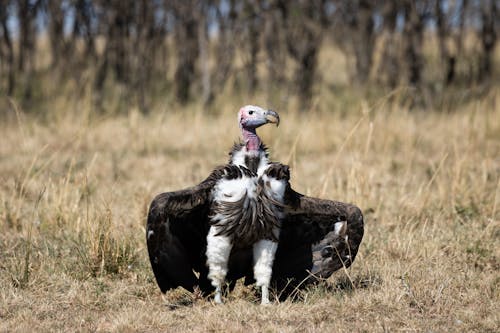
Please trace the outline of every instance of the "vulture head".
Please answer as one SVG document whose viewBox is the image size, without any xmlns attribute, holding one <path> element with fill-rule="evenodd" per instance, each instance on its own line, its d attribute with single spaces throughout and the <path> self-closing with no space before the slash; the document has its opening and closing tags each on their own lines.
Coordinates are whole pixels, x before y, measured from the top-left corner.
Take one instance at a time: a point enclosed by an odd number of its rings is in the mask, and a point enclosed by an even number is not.
<svg viewBox="0 0 500 333">
<path fill-rule="evenodd" d="M 248 130 L 254 130 L 259 127 L 265 124 L 269 123 L 273 123 L 278 126 L 280 121 L 279 116 L 276 112 L 271 110 L 267 110 L 257 106 L 250 105 L 246 105 L 239 110 L 238 115 L 238 120 L 240 128 Z"/>
<path fill-rule="evenodd" d="M 267 110 L 257 106 L 250 105 L 246 105 L 239 110 L 238 115 L 238 120 L 239 126 L 242 132 L 243 139 L 248 152 L 254 154 L 259 150 L 261 143 L 259 138 L 256 133 L 256 128 L 257 128 L 268 123 L 273 123 L 279 126 L 279 115 L 275 111 Z"/>
</svg>

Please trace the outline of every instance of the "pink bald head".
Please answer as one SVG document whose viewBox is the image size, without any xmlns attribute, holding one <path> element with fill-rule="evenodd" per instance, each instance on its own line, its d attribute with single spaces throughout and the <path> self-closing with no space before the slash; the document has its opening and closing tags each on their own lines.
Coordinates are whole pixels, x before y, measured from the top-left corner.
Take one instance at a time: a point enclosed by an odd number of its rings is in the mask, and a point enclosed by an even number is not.
<svg viewBox="0 0 500 333">
<path fill-rule="evenodd" d="M 271 110 L 266 110 L 260 107 L 251 105 L 246 105 L 239 110 L 238 115 L 238 123 L 242 131 L 242 135 L 246 145 L 248 151 L 256 151 L 259 149 L 261 142 L 259 138 L 256 133 L 256 128 L 268 123 L 274 123 L 279 126 L 279 115 L 275 112 Z"/>
<path fill-rule="evenodd" d="M 255 129 L 265 124 L 270 123 L 274 123 L 279 125 L 279 115 L 275 112 L 271 110 L 267 110 L 262 108 L 258 106 L 250 105 L 246 105 L 239 110 L 238 115 L 238 121 L 240 128 Z"/>
</svg>

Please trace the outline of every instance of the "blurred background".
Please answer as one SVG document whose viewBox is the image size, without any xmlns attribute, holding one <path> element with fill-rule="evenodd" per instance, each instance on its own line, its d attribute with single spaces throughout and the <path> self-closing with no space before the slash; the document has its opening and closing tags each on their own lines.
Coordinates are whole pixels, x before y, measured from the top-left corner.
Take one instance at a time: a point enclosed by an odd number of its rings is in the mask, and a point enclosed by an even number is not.
<svg viewBox="0 0 500 333">
<path fill-rule="evenodd" d="M 312 108 L 343 110 L 354 100 L 397 96 L 399 102 L 413 108 L 452 110 L 459 104 L 484 96 L 499 83 L 496 49 L 500 26 L 498 0 L 263 0 L 58 0 L 0 0 L 0 106 L 4 115 L 9 113 L 14 105 L 25 112 L 41 114 L 57 108 L 58 102 L 86 102 L 95 113 L 122 113 L 134 108 L 146 114 L 156 107 L 194 103 L 214 111 L 231 96 L 238 96 L 245 101 L 257 100 L 269 106 L 306 111 Z"/>
<path fill-rule="evenodd" d="M 0 287 L 0 332 L 144 332 L 183 331 L 204 332 L 293 331 L 344 332 L 400 331 L 409 332 L 498 332 L 500 295 L 500 55 L 500 0 L 202 0 L 0 0 Z M 270 149 L 271 159 L 291 166 L 292 188 L 307 195 L 354 203 L 363 210 L 367 228 L 354 266 L 340 271 L 319 287 L 300 294 L 300 300 L 277 304 L 271 311 L 259 308 L 252 287 L 238 286 L 225 306 L 215 308 L 202 298 L 178 289 L 161 298 L 150 266 L 145 241 L 145 224 L 149 203 L 158 193 L 182 189 L 201 182 L 216 165 L 227 162 L 227 153 L 239 135 L 235 112 L 246 103 L 275 109 L 281 116 L 280 128 L 262 127 L 258 133 Z"/>
</svg>

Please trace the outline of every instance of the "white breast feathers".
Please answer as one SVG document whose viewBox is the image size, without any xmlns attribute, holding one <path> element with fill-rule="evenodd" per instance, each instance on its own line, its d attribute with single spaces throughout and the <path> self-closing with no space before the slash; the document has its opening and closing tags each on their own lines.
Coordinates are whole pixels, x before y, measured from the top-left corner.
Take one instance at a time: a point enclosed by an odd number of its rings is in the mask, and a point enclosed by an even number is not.
<svg viewBox="0 0 500 333">
<path fill-rule="evenodd" d="M 283 199 L 288 180 L 274 178 L 271 168 L 276 168 L 276 164 L 269 164 L 268 168 L 262 168 L 262 175 L 251 171 L 243 166 L 233 164 L 226 167 L 223 176 L 214 187 L 212 194 L 213 202 L 211 209 L 210 222 L 211 226 L 207 238 L 207 262 L 209 269 L 208 276 L 216 290 L 215 302 L 221 302 L 221 287 L 227 273 L 227 266 L 230 253 L 233 246 L 244 247 L 252 247 L 254 256 L 254 275 L 257 286 L 262 287 L 262 304 L 269 304 L 268 289 L 272 273 L 272 265 L 278 244 L 280 224 L 284 215 L 283 210 L 284 204 Z"/>
</svg>

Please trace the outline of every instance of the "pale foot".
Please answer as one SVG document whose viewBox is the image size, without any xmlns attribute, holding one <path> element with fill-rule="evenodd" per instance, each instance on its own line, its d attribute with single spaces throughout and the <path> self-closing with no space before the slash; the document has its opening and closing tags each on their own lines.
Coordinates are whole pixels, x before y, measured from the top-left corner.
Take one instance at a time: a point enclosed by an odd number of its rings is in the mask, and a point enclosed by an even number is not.
<svg viewBox="0 0 500 333">
<path fill-rule="evenodd" d="M 220 287 L 216 287 L 215 295 L 214 300 L 215 303 L 218 304 L 222 304 L 223 302 L 222 303 L 221 289 Z"/>
<path fill-rule="evenodd" d="M 261 305 L 263 306 L 267 306 L 271 304 L 269 300 L 269 294 L 268 287 L 266 286 L 262 286 L 261 289 Z"/>
</svg>

